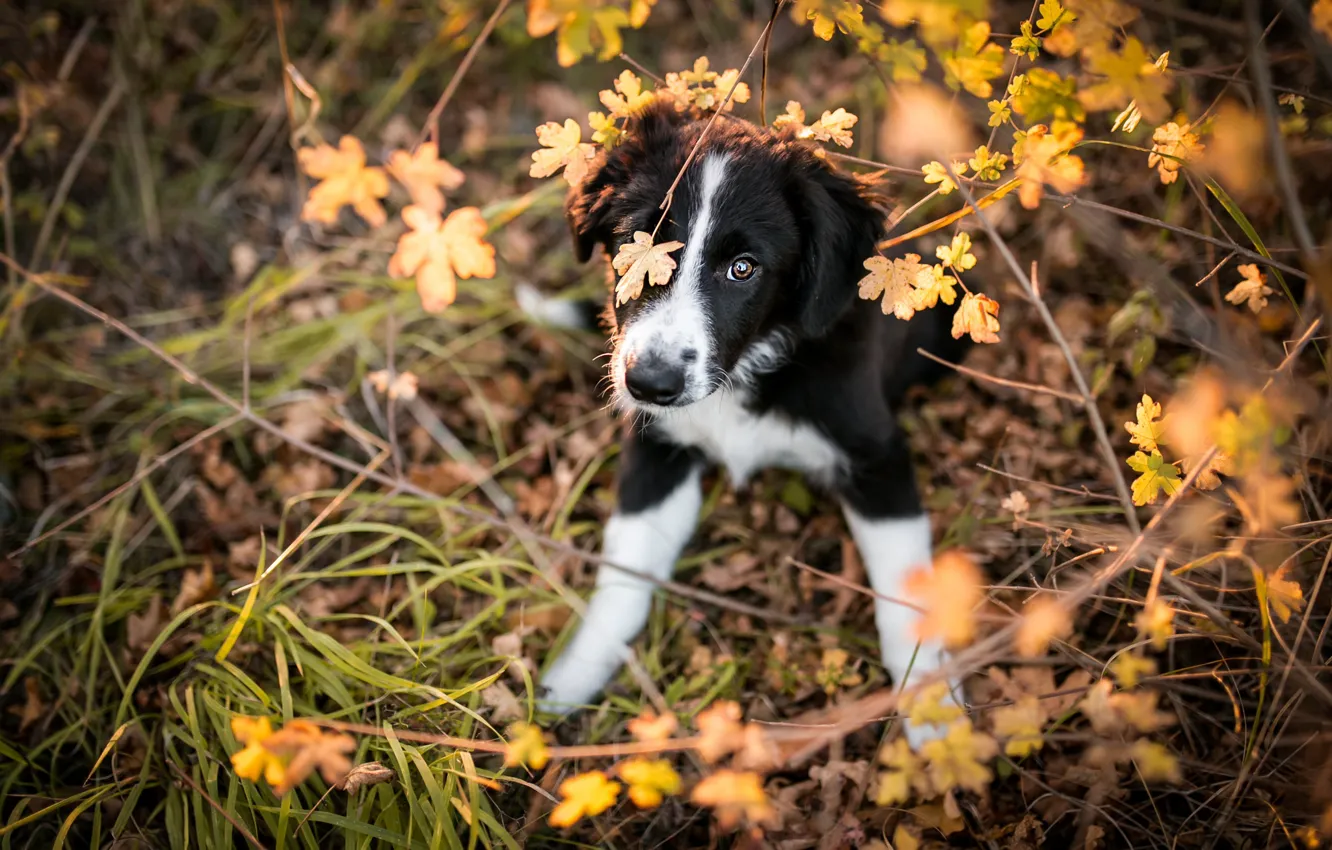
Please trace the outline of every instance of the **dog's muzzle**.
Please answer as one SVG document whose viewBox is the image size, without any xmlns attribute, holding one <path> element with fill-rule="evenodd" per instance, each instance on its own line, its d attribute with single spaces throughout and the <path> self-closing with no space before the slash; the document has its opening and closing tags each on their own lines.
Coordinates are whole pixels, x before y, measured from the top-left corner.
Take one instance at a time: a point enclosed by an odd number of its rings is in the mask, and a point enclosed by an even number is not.
<svg viewBox="0 0 1332 850">
<path fill-rule="evenodd" d="M 697 358 L 697 352 L 691 348 L 671 357 L 654 351 L 630 359 L 625 372 L 625 386 L 631 396 L 638 402 L 660 406 L 669 406 L 680 400 L 685 394 L 688 368 Z"/>
</svg>

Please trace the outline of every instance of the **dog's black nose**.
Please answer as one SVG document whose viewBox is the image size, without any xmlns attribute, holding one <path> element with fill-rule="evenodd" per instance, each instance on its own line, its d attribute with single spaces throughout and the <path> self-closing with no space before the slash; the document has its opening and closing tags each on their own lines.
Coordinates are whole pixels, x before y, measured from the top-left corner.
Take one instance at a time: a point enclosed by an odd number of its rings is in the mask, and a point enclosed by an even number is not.
<svg viewBox="0 0 1332 850">
<path fill-rule="evenodd" d="M 626 371 L 626 384 L 630 393 L 636 400 L 646 403 L 660 405 L 670 405 L 682 395 L 685 385 L 685 372 L 682 366 L 668 363 L 659 358 L 652 357 L 637 359 Z"/>
</svg>

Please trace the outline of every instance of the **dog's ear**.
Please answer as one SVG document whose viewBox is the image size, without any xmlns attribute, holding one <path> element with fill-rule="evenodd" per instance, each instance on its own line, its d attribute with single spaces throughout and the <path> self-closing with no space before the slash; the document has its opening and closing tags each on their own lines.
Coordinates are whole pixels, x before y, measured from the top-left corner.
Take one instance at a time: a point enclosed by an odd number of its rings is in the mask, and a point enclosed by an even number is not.
<svg viewBox="0 0 1332 850">
<path fill-rule="evenodd" d="M 580 262 L 587 262 L 598 243 L 610 249 L 614 234 L 612 211 L 617 197 L 626 193 L 632 181 L 644 191 L 651 189 L 651 175 L 661 171 L 658 161 L 671 162 L 681 147 L 680 128 L 689 118 L 676 110 L 671 99 L 663 96 L 626 122 L 622 142 L 610 151 L 599 152 L 583 182 L 571 189 L 566 200 L 566 214 L 574 241 L 576 254 Z"/>
<path fill-rule="evenodd" d="M 800 170 L 795 183 L 803 246 L 797 306 L 801 334 L 809 338 L 818 338 L 826 334 L 854 301 L 858 291 L 857 282 L 866 274 L 862 263 L 877 252 L 877 243 L 885 233 L 885 217 L 872 191 L 853 177 L 835 170 L 824 162 L 811 157 Z"/>
</svg>

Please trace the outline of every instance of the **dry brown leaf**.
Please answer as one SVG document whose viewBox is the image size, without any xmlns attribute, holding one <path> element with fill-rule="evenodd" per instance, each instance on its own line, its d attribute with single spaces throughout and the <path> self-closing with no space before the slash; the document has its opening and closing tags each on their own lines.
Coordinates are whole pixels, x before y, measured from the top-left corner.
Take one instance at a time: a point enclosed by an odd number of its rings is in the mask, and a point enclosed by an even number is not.
<svg viewBox="0 0 1332 850">
<path fill-rule="evenodd" d="M 343 790 L 350 794 L 355 792 L 362 788 L 391 781 L 397 776 L 395 771 L 377 762 L 366 762 L 355 766 L 347 774 L 340 785 Z"/>
<path fill-rule="evenodd" d="M 612 261 L 613 267 L 620 275 L 615 287 L 616 306 L 638 298 L 642 292 L 645 280 L 655 287 L 667 284 L 677 264 L 668 254 L 683 247 L 684 243 L 674 240 L 654 246 L 652 235 L 644 231 L 636 231 L 633 236 L 633 241 L 621 245 Z"/>
<path fill-rule="evenodd" d="M 171 612 L 173 616 L 191 606 L 211 598 L 215 595 L 218 589 L 215 580 L 213 567 L 210 559 L 205 558 L 202 566 L 197 570 L 188 570 L 182 578 L 180 589 L 171 606 Z"/>
</svg>

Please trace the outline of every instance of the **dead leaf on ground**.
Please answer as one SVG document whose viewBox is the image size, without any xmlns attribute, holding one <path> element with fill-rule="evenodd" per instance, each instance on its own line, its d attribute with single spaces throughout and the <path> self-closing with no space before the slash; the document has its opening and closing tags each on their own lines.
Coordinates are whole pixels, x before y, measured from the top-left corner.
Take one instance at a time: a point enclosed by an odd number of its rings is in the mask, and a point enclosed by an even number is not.
<svg viewBox="0 0 1332 850">
<path fill-rule="evenodd" d="M 160 632 L 165 620 L 165 608 L 161 594 L 154 594 L 146 608 L 141 611 L 130 613 L 126 621 L 127 644 L 131 649 L 141 653 L 146 651 Z"/>
<path fill-rule="evenodd" d="M 368 762 L 354 766 L 347 774 L 340 786 L 347 793 L 354 793 L 362 788 L 390 781 L 397 777 L 395 771 L 377 762 Z"/>
<path fill-rule="evenodd" d="M 211 560 L 206 558 L 198 570 L 187 570 L 182 578 L 180 590 L 173 601 L 170 609 L 173 616 L 191 606 L 212 598 L 218 591 Z"/>
<path fill-rule="evenodd" d="M 9 709 L 10 713 L 19 718 L 19 733 L 23 733 L 47 713 L 47 705 L 42 698 L 38 678 L 34 676 L 27 676 L 24 680 L 26 698 L 23 706 L 14 706 Z"/>
</svg>

